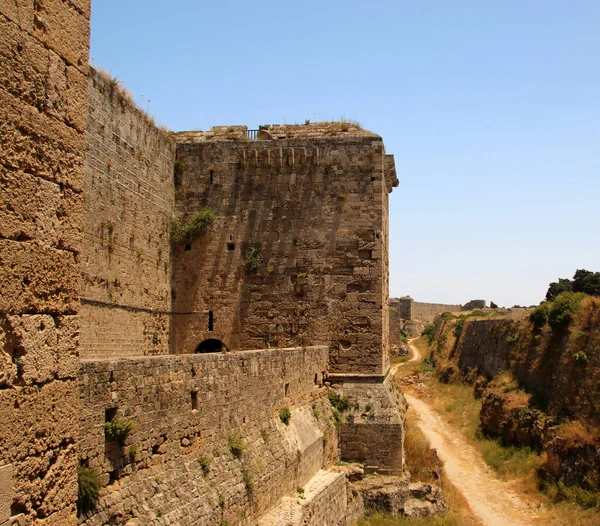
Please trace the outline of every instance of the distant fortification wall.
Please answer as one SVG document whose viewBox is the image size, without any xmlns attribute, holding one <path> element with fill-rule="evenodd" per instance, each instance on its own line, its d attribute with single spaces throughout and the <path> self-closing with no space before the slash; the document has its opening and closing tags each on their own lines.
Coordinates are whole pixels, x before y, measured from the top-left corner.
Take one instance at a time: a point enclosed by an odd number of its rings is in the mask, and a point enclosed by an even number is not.
<svg viewBox="0 0 600 526">
<path fill-rule="evenodd" d="M 169 228 L 174 207 L 173 169 L 175 158 L 175 144 L 165 132 L 160 129 L 141 111 L 136 107 L 113 79 L 92 69 L 89 78 L 88 126 L 86 131 L 84 238 L 82 258 L 81 356 L 85 358 L 115 358 L 138 355 L 166 354 L 169 348 L 169 316 L 171 308 Z"/>
<path fill-rule="evenodd" d="M 461 305 L 427 303 L 415 302 L 413 306 L 412 319 L 420 320 L 427 323 L 432 323 L 436 316 L 444 312 L 455 312 L 461 310 Z"/>
<path fill-rule="evenodd" d="M 80 372 L 80 384 L 83 407 L 81 457 L 86 464 L 99 470 L 107 484 L 96 512 L 83 522 L 87 525 L 108 525 L 118 515 L 120 522 L 135 516 L 142 524 L 164 525 L 172 523 L 214 525 L 226 519 L 231 524 L 250 524 L 286 494 L 293 494 L 324 466 L 328 466 L 338 459 L 337 432 L 333 424 L 332 411 L 322 379 L 328 363 L 328 348 L 319 347 L 227 353 L 145 357 L 127 360 L 83 362 Z M 103 430 L 107 415 L 134 420 L 134 430 L 122 447 L 107 441 Z M 231 453 L 229 437 L 242 436 L 246 448 L 239 459 Z M 279 409 L 289 407 L 293 416 L 287 426 L 279 418 Z M 205 473 L 198 460 L 205 456 L 210 465 Z"/>
<path fill-rule="evenodd" d="M 0 524 L 76 524 L 77 477 L 76 472 L 80 409 L 77 386 L 78 356 L 79 260 L 81 247 L 84 138 L 86 123 L 90 4 L 86 0 L 50 2 L 0 1 L 0 411 Z"/>
<path fill-rule="evenodd" d="M 443 304 L 415 302 L 409 295 L 394 301 L 398 301 L 397 309 L 401 318 L 405 320 L 419 320 L 431 324 L 436 316 L 444 312 L 455 312 L 461 310 L 461 305 Z"/>
</svg>

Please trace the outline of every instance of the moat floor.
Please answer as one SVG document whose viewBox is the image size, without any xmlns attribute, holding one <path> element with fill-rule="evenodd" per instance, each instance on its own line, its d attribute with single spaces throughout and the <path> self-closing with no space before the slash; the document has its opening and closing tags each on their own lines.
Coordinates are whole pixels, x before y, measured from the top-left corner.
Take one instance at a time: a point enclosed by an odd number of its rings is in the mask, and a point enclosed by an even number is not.
<svg viewBox="0 0 600 526">
<path fill-rule="evenodd" d="M 460 433 L 448 424 L 424 401 L 405 393 L 410 408 L 418 414 L 417 424 L 444 463 L 444 471 L 450 481 L 466 499 L 472 511 L 485 526 L 522 526 L 540 523 L 538 510 L 533 503 L 526 502 L 523 497 L 510 488 L 508 483 L 498 479 L 482 459 L 480 454 L 466 440 Z M 417 348 L 409 343 L 412 355 L 407 363 L 419 360 L 421 357 Z M 394 368 L 393 373 L 404 364 L 397 364 Z"/>
</svg>

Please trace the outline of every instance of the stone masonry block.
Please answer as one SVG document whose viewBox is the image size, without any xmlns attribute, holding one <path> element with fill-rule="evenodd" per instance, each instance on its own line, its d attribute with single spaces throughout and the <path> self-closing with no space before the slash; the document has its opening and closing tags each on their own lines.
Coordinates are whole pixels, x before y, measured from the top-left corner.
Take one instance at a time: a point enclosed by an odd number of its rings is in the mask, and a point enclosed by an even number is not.
<svg viewBox="0 0 600 526">
<path fill-rule="evenodd" d="M 31 32 L 33 28 L 34 10 L 34 0 L 0 0 L 0 13 L 17 24 L 22 31 Z M 5 33 L 0 32 L 0 36 Z"/>
<path fill-rule="evenodd" d="M 12 465 L 8 465 L 0 466 L 0 524 L 4 524 L 4 522 L 9 520 L 11 513 L 11 507 L 13 499 L 12 478 L 13 474 Z"/>
<path fill-rule="evenodd" d="M 69 3 L 74 6 L 80 11 L 81 11 L 86 18 L 89 19 L 91 14 L 91 0 L 68 0 Z"/>
<path fill-rule="evenodd" d="M 0 16 L 0 86 L 43 112 L 46 99 L 46 83 L 49 65 L 49 52 L 41 43 L 34 39 L 28 38 L 20 31 L 17 23 Z"/>
<path fill-rule="evenodd" d="M 35 239 L 44 244 L 73 251 L 79 251 L 81 240 L 80 226 L 82 219 L 83 197 L 69 188 L 63 188 L 62 193 L 60 185 L 25 173 L 12 171 L 0 165 L 0 237 L 17 240 Z"/>
<path fill-rule="evenodd" d="M 58 314 L 68 314 L 76 312 L 78 307 L 79 266 L 73 253 L 46 248 L 33 243 L 23 243 L 4 240 L 0 240 L 0 287 L 4 293 L 0 297 L 0 312 L 11 313 L 34 312 Z"/>
<path fill-rule="evenodd" d="M 89 44 L 90 31 L 88 18 L 72 4 L 65 0 L 39 0 L 34 3 L 35 12 L 34 17 L 34 28 L 33 35 L 63 58 L 69 63 L 87 74 L 88 66 Z"/>
<path fill-rule="evenodd" d="M 10 328 L 14 345 L 13 355 L 18 367 L 20 379 L 27 384 L 44 383 L 52 380 L 57 372 L 57 348 L 58 338 L 54 320 L 50 315 L 26 315 L 22 316 L 8 316 L 6 325 Z"/>
<path fill-rule="evenodd" d="M 79 193 L 83 188 L 83 167 L 84 135 L 52 118 L 40 113 L 33 107 L 24 104 L 18 99 L 0 88 L 0 142 L 3 146 L 0 150 L 0 163 L 10 169 L 23 171 L 72 188 Z"/>
<path fill-rule="evenodd" d="M 30 457 L 44 457 L 44 452 L 51 449 L 59 449 L 71 443 L 75 443 L 79 433 L 79 410 L 80 404 L 77 381 L 54 381 L 44 385 L 0 390 L 0 413 L 3 418 L 0 428 L 0 442 L 3 446 L 0 450 L 0 462 L 16 464 Z"/>
</svg>

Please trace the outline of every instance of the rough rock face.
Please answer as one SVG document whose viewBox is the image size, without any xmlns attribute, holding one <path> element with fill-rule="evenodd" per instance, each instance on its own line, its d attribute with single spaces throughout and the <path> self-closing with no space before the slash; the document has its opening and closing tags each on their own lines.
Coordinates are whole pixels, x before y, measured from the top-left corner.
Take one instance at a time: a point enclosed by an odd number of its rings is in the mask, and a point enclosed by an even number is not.
<svg viewBox="0 0 600 526">
<path fill-rule="evenodd" d="M 401 514 L 411 518 L 419 518 L 443 514 L 447 510 L 443 490 L 438 486 L 426 483 L 410 483 L 408 476 L 399 477 L 385 476 L 367 477 L 353 486 L 362 494 L 365 510 L 370 511 L 388 512 L 394 514 Z"/>
<path fill-rule="evenodd" d="M 480 417 L 483 429 L 488 433 L 500 436 L 505 444 L 525 445 L 538 448 L 543 447 L 547 426 L 547 417 L 539 410 L 529 408 L 528 404 L 522 404 L 515 407 L 509 397 L 495 391 L 490 391 L 484 396 Z"/>
<path fill-rule="evenodd" d="M 541 474 L 548 479 L 559 481 L 568 486 L 578 485 L 593 491 L 597 491 L 600 471 L 600 448 L 597 444 L 583 443 L 571 443 L 561 436 L 555 436 L 546 445 L 547 460 Z"/>
</svg>

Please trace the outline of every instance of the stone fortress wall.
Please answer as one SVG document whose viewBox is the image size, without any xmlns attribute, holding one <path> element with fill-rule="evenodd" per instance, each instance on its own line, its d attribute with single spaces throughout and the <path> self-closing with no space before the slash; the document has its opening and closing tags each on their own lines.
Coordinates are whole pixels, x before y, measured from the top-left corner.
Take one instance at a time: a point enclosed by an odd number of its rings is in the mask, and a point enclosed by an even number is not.
<svg viewBox="0 0 600 526">
<path fill-rule="evenodd" d="M 0 452 L 0 525 L 76 524 L 77 464 L 97 469 L 105 484 L 96 511 L 79 520 L 86 524 L 216 524 L 222 520 L 251 525 L 282 496 L 307 483 L 320 516 L 334 517 L 337 524 L 351 524 L 354 511 L 339 476 L 318 493 L 320 472 L 340 457 L 359 461 L 380 472 L 400 473 L 403 467 L 404 401 L 390 384 L 388 359 L 387 282 L 387 195 L 397 183 L 392 155 L 386 155 L 381 137 L 345 123 L 261 127 L 257 140 L 249 140 L 246 128 L 226 127 L 207 133 L 168 134 L 154 125 L 107 76 L 91 70 L 88 77 L 89 3 L 81 0 L 0 3 L 2 149 L 0 160 L 4 204 L 0 226 L 2 297 L 0 301 L 0 413 L 5 423 L 0 439 L 7 447 Z M 177 247 L 169 242 L 171 216 L 187 218 L 201 206 L 213 207 L 217 218 L 210 231 Z M 347 396 L 354 408 L 372 406 L 370 414 L 356 414 L 337 429 L 326 379 Z M 120 445 L 106 439 L 104 424 L 114 418 L 130 418 L 134 432 Z M 236 353 L 194 354 L 197 345 L 208 338 L 221 339 Z M 247 448 L 238 460 L 229 448 L 229 439 L 239 433 Z M 243 269 L 252 249 L 261 256 L 257 273 L 247 274 Z M 278 417 L 284 406 L 293 413 L 288 427 Z M 211 463 L 207 473 L 201 467 L 201 456 Z"/>
<path fill-rule="evenodd" d="M 80 404 L 78 394 L 78 350 L 80 273 L 79 264 L 83 216 L 84 161 L 87 96 L 90 3 L 85 0 L 11 1 L 1 0 L 0 5 L 0 294 L 0 511 L 0 524 L 32 524 L 65 525 L 76 524 L 77 476 Z"/>
<path fill-rule="evenodd" d="M 117 519 L 122 523 L 134 517 L 142 524 L 218 524 L 222 521 L 251 523 L 275 504 L 279 498 L 305 485 L 323 466 L 327 467 L 337 460 L 337 434 L 323 381 L 328 359 L 328 347 L 317 347 L 228 353 L 186 354 L 113 360 L 85 361 L 81 365 L 80 382 L 83 406 L 81 456 L 85 463 L 101 472 L 106 484 L 106 494 L 95 513 L 82 523 L 101 526 Z M 106 410 L 135 422 L 134 430 L 123 446 L 107 445 L 104 434 Z M 227 441 L 235 435 L 242 436 L 247 449 L 239 459 L 232 455 Z M 288 427 L 279 419 L 279 409 L 290 408 L 292 415 Z M 199 458 L 208 459 L 209 469 L 204 473 Z"/>
<path fill-rule="evenodd" d="M 158 525 L 175 520 L 211 525 L 223 519 L 250 524 L 285 495 L 293 493 L 340 457 L 363 461 L 379 471 L 398 474 L 403 470 L 403 402 L 383 380 L 387 367 L 387 333 L 382 306 L 387 300 L 387 193 L 397 184 L 391 156 L 386 157 L 380 137 L 362 130 L 332 129 L 326 136 L 320 126 L 262 128 L 258 140 L 249 141 L 246 127 L 225 127 L 206 132 L 189 132 L 165 136 L 104 75 L 91 71 L 88 143 L 86 154 L 86 204 L 82 349 L 80 385 L 83 404 L 81 462 L 101 473 L 106 487 L 97 510 L 83 522 L 90 525 L 133 519 Z M 370 415 L 356 415 L 337 430 L 324 382 L 337 363 L 339 371 L 380 375 L 374 386 L 356 386 L 337 377 L 338 386 L 357 406 L 374 407 Z M 171 214 L 184 221 L 205 206 L 217 216 L 208 232 L 175 245 L 169 242 Z M 106 441 L 103 424 L 112 418 L 131 418 L 136 430 L 120 448 Z M 232 353 L 194 354 L 199 344 L 212 338 L 223 342 Z M 229 450 L 228 439 L 239 432 L 248 444 L 248 453 L 236 460 Z M 244 271 L 251 253 L 261 256 L 255 274 Z M 289 429 L 277 415 L 282 406 L 293 410 Z M 197 461 L 202 455 L 215 466 L 206 476 Z M 334 503 L 346 499 L 345 491 L 326 489 Z M 340 522 L 355 512 L 336 510 Z M 168 257 L 163 268 L 161 253 Z"/>
<path fill-rule="evenodd" d="M 173 169 L 175 157 L 175 142 L 134 105 L 115 80 L 90 68 L 88 99 L 89 98 L 86 136 L 84 234 L 82 254 L 81 327 L 81 356 L 85 358 L 122 358 L 131 356 L 165 354 L 169 353 L 169 334 L 171 303 L 171 278 L 169 229 L 174 207 Z"/>
</svg>

